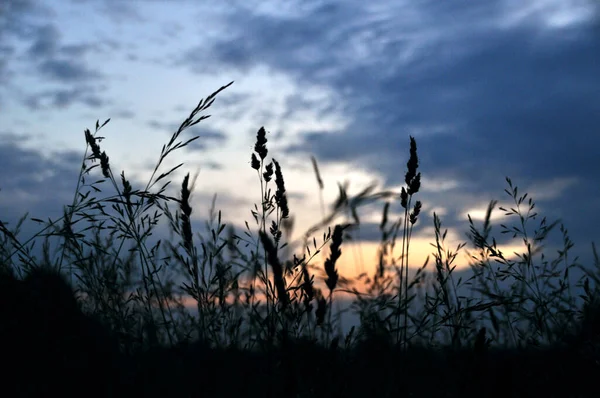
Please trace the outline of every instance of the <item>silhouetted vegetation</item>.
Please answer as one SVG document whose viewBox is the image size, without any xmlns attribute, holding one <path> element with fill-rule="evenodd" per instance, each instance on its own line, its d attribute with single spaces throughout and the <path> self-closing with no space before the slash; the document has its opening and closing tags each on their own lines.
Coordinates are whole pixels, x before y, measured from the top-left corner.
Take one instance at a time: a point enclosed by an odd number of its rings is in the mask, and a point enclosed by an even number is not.
<svg viewBox="0 0 600 398">
<path fill-rule="evenodd" d="M 410 238 L 423 206 L 416 198 L 421 184 L 416 142 L 411 136 L 405 183 L 400 192 L 376 191 L 373 185 L 351 198 L 342 184 L 330 214 L 308 231 L 298 253 L 288 256 L 286 250 L 296 250 L 289 240 L 293 224 L 282 167 L 275 159 L 268 160 L 266 130 L 259 128 L 250 163 L 259 180 L 261 194 L 251 213 L 255 224 L 247 223 L 241 233 L 222 223 L 221 212 L 212 208 L 205 235 L 193 234 L 191 197 L 195 182 L 186 174 L 177 198 L 166 195 L 168 177 L 183 164 L 158 172 L 167 156 L 200 137 L 179 141 L 183 131 L 209 116 L 199 116 L 229 84 L 200 102 L 164 147 L 148 185 L 139 189 L 132 185 L 123 172 L 115 178 L 107 154 L 100 149 L 99 122 L 94 134 L 85 129 L 87 148 L 75 196 L 60 220 L 30 219 L 46 226 L 39 234 L 23 243 L 17 238 L 24 216 L 13 230 L 0 221 L 0 339 L 3 355 L 3 396 L 47 396 L 51 394 L 91 396 L 260 397 L 475 396 L 597 396 L 595 384 L 599 371 L 598 255 L 592 268 L 567 260 L 573 244 L 561 224 L 564 247 L 550 262 L 541 251 L 543 239 L 558 225 L 543 218 L 532 234 L 535 204 L 507 178 L 507 193 L 516 204 L 510 209 L 499 208 L 518 222 L 500 227 L 525 243 L 525 252 L 515 261 L 506 258 L 491 235 L 490 215 L 498 202 L 491 202 L 481 231 L 469 217 L 473 277 L 465 281 L 455 277 L 454 258 L 467 243 L 460 244 L 455 253 L 446 248 L 440 218 L 434 213 L 434 266 L 409 267 Z M 360 227 L 359 206 L 374 201 L 383 201 L 380 254 L 372 274 L 364 274 L 352 282 L 337 272 L 345 244 Z M 360 318 L 361 324 L 347 333 L 340 332 L 338 315 L 332 309 L 342 293 L 355 297 L 351 308 Z M 158 223 L 166 217 L 175 238 L 147 248 L 147 240 Z M 585 272 L 578 285 L 583 291 L 579 305 L 568 275 L 577 268 Z M 32 255 L 30 242 L 42 235 L 45 239 L 43 260 Z M 110 184 L 117 194 L 101 199 L 95 198 L 104 184 Z M 398 200 L 403 212 L 396 220 L 390 213 L 390 206 Z M 57 255 L 50 255 L 49 243 L 53 238 L 61 244 Z M 320 189 L 324 189 L 315 158 L 311 159 Z M 327 247 L 330 252 L 320 265 L 318 255 Z M 323 233 L 320 242 L 311 236 Z"/>
<path fill-rule="evenodd" d="M 23 280 L 17 279 L 8 268 L 3 271 L 0 280 L 0 299 L 2 322 L 0 326 L 0 339 L 2 346 L 3 375 L 5 379 L 2 392 L 9 396 L 46 396 L 51 390 L 74 395 L 80 392 L 81 385 L 93 386 L 97 384 L 99 379 L 117 381 L 118 348 L 115 341 L 99 322 L 81 312 L 79 305 L 70 286 L 59 273 L 45 267 L 30 268 Z M 93 389 L 102 396 L 114 395 L 110 388 L 111 382 L 99 384 Z"/>
</svg>

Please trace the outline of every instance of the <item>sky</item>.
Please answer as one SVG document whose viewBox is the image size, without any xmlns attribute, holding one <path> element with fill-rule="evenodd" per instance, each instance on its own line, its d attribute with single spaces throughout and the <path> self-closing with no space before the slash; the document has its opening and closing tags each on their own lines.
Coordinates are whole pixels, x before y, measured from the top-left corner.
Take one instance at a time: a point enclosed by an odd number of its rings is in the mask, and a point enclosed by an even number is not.
<svg viewBox="0 0 600 398">
<path fill-rule="evenodd" d="M 171 194 L 175 195 L 185 173 L 200 172 L 192 200 L 195 231 L 202 231 L 215 192 L 224 221 L 242 231 L 246 220 L 253 226 L 251 210 L 260 200 L 260 183 L 249 162 L 257 131 L 263 125 L 267 131 L 269 154 L 281 164 L 295 222 L 294 240 L 323 217 L 311 157 L 316 157 L 324 184 L 324 202 L 329 208 L 338 196 L 338 183 L 349 182 L 348 193 L 353 196 L 373 182 L 381 190 L 401 191 L 408 161 L 410 136 L 416 138 L 422 189 L 413 198 L 423 203 L 421 215 L 412 231 L 410 266 L 421 266 L 434 243 L 433 212 L 441 217 L 448 250 L 467 240 L 468 213 L 480 227 L 488 204 L 493 199 L 513 208 L 505 177 L 534 199 L 539 217 L 531 224 L 530 235 L 544 215 L 549 221 L 562 220 L 575 246 L 573 252 L 584 266 L 592 265 L 592 242 L 600 243 L 600 75 L 600 3 L 594 0 L 380 1 L 257 1 L 5 0 L 0 1 L 0 219 L 11 226 L 25 213 L 41 219 L 60 217 L 63 205 L 71 204 L 85 147 L 84 130 L 112 118 L 99 134 L 116 176 L 123 170 L 136 189 L 145 187 L 163 146 L 199 101 L 233 80 L 233 84 L 218 95 L 205 120 L 185 132 L 182 138 L 201 137 L 166 161 L 163 171 L 183 161 L 186 165 L 174 175 Z M 361 226 L 354 246 L 344 246 L 340 272 L 350 277 L 364 271 L 373 273 L 383 201 L 360 207 Z M 505 254 L 524 250 L 520 242 L 500 233 L 499 223 L 514 223 L 497 209 L 492 216 L 492 234 Z M 546 246 L 547 258 L 555 258 L 563 237 L 556 230 Z M 40 229 L 31 222 L 22 227 L 22 240 Z M 390 205 L 390 221 L 403 215 L 398 201 Z M 463 251 L 456 261 L 460 271 L 469 263 Z M 169 236 L 166 219 L 155 238 Z"/>
</svg>

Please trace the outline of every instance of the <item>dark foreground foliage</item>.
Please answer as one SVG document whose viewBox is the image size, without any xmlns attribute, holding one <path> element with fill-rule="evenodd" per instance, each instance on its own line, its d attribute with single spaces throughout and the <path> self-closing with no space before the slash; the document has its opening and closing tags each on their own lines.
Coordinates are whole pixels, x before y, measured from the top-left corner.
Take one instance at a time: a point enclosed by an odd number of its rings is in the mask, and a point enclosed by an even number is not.
<svg viewBox="0 0 600 398">
<path fill-rule="evenodd" d="M 118 365 L 118 348 L 115 341 L 101 324 L 81 312 L 79 305 L 70 286 L 60 274 L 46 268 L 33 268 L 23 280 L 18 279 L 5 267 L 0 274 L 0 338 L 2 357 L 2 375 L 5 381 L 2 385 L 3 396 L 46 396 L 51 392 L 59 392 L 74 395 L 81 391 L 81 386 L 96 386 L 93 390 L 102 396 L 112 396 L 111 384 L 98 383 L 98 380 L 117 380 L 119 375 Z"/>
<path fill-rule="evenodd" d="M 280 337 L 271 349 L 260 351 L 229 349 L 210 349 L 199 343 L 182 344 L 172 348 L 155 348 L 134 352 L 118 347 L 112 332 L 100 323 L 82 313 L 71 287 L 59 273 L 46 268 L 34 268 L 22 281 L 5 271 L 0 279 L 0 305 L 3 379 L 2 396 L 12 397 L 73 396 L 78 395 L 138 397 L 287 397 L 454 396 L 458 397 L 493 396 L 503 397 L 520 396 L 596 396 L 600 366 L 588 347 L 573 342 L 568 346 L 520 351 L 491 349 L 484 343 L 485 329 L 471 346 L 462 350 L 432 349 L 413 347 L 406 352 L 376 337 L 365 339 L 351 348 L 336 346 L 324 347 L 308 340 L 292 340 Z"/>
</svg>

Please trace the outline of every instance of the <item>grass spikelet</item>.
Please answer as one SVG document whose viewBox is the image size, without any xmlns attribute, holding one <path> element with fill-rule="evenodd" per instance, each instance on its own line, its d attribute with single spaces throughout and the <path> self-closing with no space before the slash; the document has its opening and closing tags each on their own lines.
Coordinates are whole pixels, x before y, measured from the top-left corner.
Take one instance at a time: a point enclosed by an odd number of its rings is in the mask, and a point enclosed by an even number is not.
<svg viewBox="0 0 600 398">
<path fill-rule="evenodd" d="M 181 216 L 181 228 L 183 241 L 183 245 L 186 251 L 190 254 L 192 253 L 193 241 L 192 242 L 193 237 L 190 218 L 192 211 L 189 201 L 191 193 L 188 186 L 189 182 L 189 172 L 185 177 L 182 183 L 180 204 Z"/>
<path fill-rule="evenodd" d="M 341 256 L 342 253 L 340 248 L 343 240 L 343 232 L 345 228 L 339 224 L 335 226 L 330 247 L 330 256 L 326 259 L 324 267 L 326 272 L 327 278 L 325 282 L 331 293 L 333 293 L 338 281 L 339 277 L 338 273 L 335 267 L 337 261 Z"/>
<path fill-rule="evenodd" d="M 262 161 L 267 157 L 268 151 L 266 145 L 267 141 L 266 136 L 266 132 L 263 126 L 257 131 L 257 139 L 254 148 L 255 153 L 252 153 L 251 158 L 251 167 L 255 169 L 255 170 L 259 170 Z M 260 161 L 256 156 L 257 153 L 260 158 Z"/>
<path fill-rule="evenodd" d="M 273 277 L 275 286 L 278 294 L 278 298 L 283 308 L 286 308 L 289 303 L 289 298 L 287 294 L 284 282 L 283 267 L 279 260 L 276 249 L 273 243 L 270 239 L 264 232 L 260 231 L 260 237 L 267 254 L 268 263 L 270 264 L 273 271 Z"/>
<path fill-rule="evenodd" d="M 277 204 L 281 210 L 281 218 L 286 219 L 289 215 L 289 211 L 284 181 L 280 166 L 278 162 L 273 158 L 273 162 L 275 165 L 275 180 L 277 188 L 275 198 Z"/>
</svg>

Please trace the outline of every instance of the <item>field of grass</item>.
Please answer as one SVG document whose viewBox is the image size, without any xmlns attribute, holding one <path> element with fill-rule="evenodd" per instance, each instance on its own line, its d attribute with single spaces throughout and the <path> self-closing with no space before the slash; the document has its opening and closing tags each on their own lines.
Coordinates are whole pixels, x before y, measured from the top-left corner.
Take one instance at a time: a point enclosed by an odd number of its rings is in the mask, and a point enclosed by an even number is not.
<svg viewBox="0 0 600 398">
<path fill-rule="evenodd" d="M 181 132 L 208 117 L 200 115 L 230 83 L 200 102 L 162 150 L 150 181 L 142 189 L 131 185 L 124 172 L 115 176 L 97 133 L 107 123 L 97 124 L 94 134 L 85 130 L 87 146 L 74 198 L 59 220 L 29 219 L 44 225 L 41 232 L 23 243 L 16 237 L 26 216 L 12 229 L 0 220 L 0 337 L 4 364 L 11 366 L 1 387 L 8 396 L 45 396 L 52 391 L 67 394 L 114 396 L 245 397 L 532 396 L 597 396 L 596 377 L 600 375 L 598 290 L 600 262 L 594 248 L 595 264 L 584 267 L 567 259 L 572 244 L 564 227 L 543 218 L 535 228 L 534 201 L 506 179 L 514 207 L 504 210 L 511 223 L 501 224 L 502 231 L 523 242 L 526 250 L 516 261 L 506 259 L 490 235 L 490 215 L 498 202 L 492 200 L 481 230 L 469 218 L 473 276 L 467 280 L 457 277 L 453 263 L 464 242 L 453 252 L 446 248 L 440 218 L 434 214 L 435 239 L 431 262 L 409 272 L 410 238 L 423 206 L 417 198 L 421 181 L 416 141 L 410 137 L 405 184 L 400 193 L 365 191 L 351 199 L 343 188 L 329 216 L 308 233 L 303 249 L 289 258 L 282 258 L 291 229 L 284 174 L 277 160 L 269 157 L 265 128 L 259 128 L 249 171 L 257 173 L 262 194 L 242 232 L 222 224 L 221 213 L 213 208 L 204 235 L 192 230 L 190 197 L 195 186 L 188 173 L 181 183 L 178 198 L 166 195 L 170 175 L 182 165 L 161 172 L 164 160 L 194 140 L 180 141 Z M 362 199 L 378 199 L 383 207 L 379 261 L 372 273 L 349 281 L 339 275 L 337 267 L 345 242 L 360 225 L 355 206 Z M 339 317 L 332 309 L 342 293 L 354 295 L 351 310 L 360 318 L 360 325 L 345 333 L 340 332 Z M 556 259 L 547 260 L 541 247 L 546 236 L 559 228 L 565 245 Z M 147 242 L 157 225 L 167 219 L 174 239 L 148 247 Z M 389 206 L 399 200 L 405 214 L 399 220 L 388 220 Z M 36 238 L 44 238 L 44 258 L 36 258 L 31 253 Z M 569 276 L 577 268 L 584 274 L 575 287 Z M 108 183 L 117 195 L 96 198 Z M 345 214 L 354 214 L 350 223 L 335 223 Z M 50 254 L 50 241 L 58 242 L 59 252 Z M 327 246 L 329 255 L 321 264 L 320 253 Z M 318 167 L 313 158 L 317 181 L 321 184 Z"/>
</svg>

